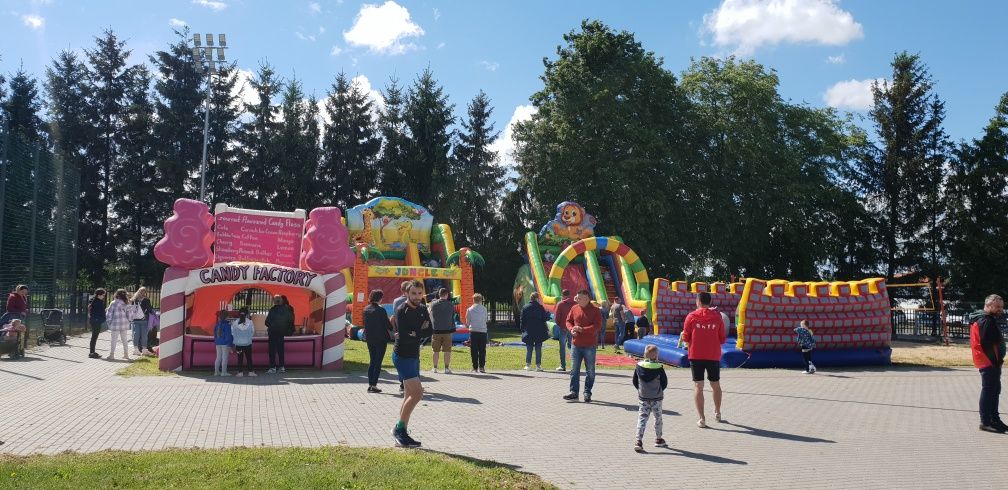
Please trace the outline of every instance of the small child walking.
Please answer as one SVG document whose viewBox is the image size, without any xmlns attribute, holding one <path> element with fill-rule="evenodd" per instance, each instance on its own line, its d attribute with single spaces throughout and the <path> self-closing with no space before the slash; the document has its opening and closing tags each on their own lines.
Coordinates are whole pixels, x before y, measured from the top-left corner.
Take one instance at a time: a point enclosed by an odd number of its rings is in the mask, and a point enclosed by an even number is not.
<svg viewBox="0 0 1008 490">
<path fill-rule="evenodd" d="M 815 346 L 815 340 L 813 332 L 808 326 L 808 320 L 801 320 L 799 326 L 793 330 L 797 335 L 797 342 L 807 366 L 803 374 L 815 374 L 816 368 L 812 361 L 812 351 Z"/>
<path fill-rule="evenodd" d="M 662 436 L 662 407 L 663 393 L 668 384 L 668 378 L 662 365 L 657 362 L 658 347 L 653 344 L 648 344 L 645 348 L 644 354 L 645 358 L 637 364 L 633 377 L 633 386 L 638 389 L 639 405 L 639 413 L 634 450 L 639 453 L 644 452 L 642 441 L 649 416 L 654 415 L 656 436 L 655 447 L 666 447 L 666 443 Z"/>
<path fill-rule="evenodd" d="M 218 320 L 214 327 L 214 340 L 216 348 L 216 357 L 214 367 L 214 376 L 231 376 L 227 371 L 228 357 L 233 344 L 233 339 L 230 322 L 228 320 L 228 312 L 222 309 L 218 314 Z"/>
</svg>

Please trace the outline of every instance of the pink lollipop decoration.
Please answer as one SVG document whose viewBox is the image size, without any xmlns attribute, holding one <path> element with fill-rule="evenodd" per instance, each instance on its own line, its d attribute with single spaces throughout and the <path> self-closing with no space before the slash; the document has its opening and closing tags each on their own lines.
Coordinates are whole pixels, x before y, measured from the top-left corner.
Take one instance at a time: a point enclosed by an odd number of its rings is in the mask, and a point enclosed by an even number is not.
<svg viewBox="0 0 1008 490">
<path fill-rule="evenodd" d="M 165 221 L 164 226 L 165 236 L 155 245 L 154 250 L 155 257 L 160 261 L 170 266 L 191 269 L 202 268 L 213 264 L 213 254 L 210 247 L 214 241 L 214 234 L 212 230 L 214 219 L 205 203 L 189 199 L 177 199 L 173 205 L 174 214 Z"/>
<path fill-rule="evenodd" d="M 336 273 L 354 264 L 354 255 L 348 244 L 348 229 L 341 223 L 342 216 L 341 209 L 334 207 L 323 207 L 311 210 L 306 226 L 306 233 L 303 240 L 302 265 L 306 269 L 325 274 Z"/>
</svg>

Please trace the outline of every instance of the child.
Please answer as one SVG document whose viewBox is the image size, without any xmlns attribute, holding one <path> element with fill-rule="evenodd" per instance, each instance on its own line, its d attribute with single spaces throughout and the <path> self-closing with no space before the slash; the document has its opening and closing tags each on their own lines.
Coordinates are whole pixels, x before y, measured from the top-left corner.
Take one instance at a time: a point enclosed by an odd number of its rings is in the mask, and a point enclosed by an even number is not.
<svg viewBox="0 0 1008 490">
<path fill-rule="evenodd" d="M 3 332 L 6 340 L 10 340 L 17 339 L 18 334 L 26 331 L 26 329 L 22 323 L 22 320 L 16 318 L 11 320 L 8 324 L 4 325 L 0 332 Z"/>
<path fill-rule="evenodd" d="M 254 333 L 254 326 L 249 316 L 247 307 L 240 308 L 240 315 L 237 321 L 232 327 L 232 334 L 234 347 L 237 352 L 238 368 L 237 377 L 242 377 L 243 358 L 245 359 L 244 376 L 254 377 L 258 375 L 253 371 L 252 358 L 252 340 Z"/>
<path fill-rule="evenodd" d="M 639 416 L 636 434 L 635 451 L 639 453 L 644 452 L 642 441 L 649 415 L 653 413 L 655 420 L 655 430 L 656 434 L 655 447 L 666 447 L 666 443 L 662 436 L 662 406 L 663 392 L 667 388 L 668 378 L 661 364 L 657 362 L 658 347 L 653 344 L 648 344 L 644 350 L 645 359 L 638 363 L 633 376 L 633 385 L 638 389 L 639 403 Z"/>
<path fill-rule="evenodd" d="M 808 320 L 801 320 L 800 325 L 793 330 L 797 335 L 797 342 L 807 366 L 803 374 L 815 374 L 816 368 L 812 362 L 811 353 L 815 345 L 815 340 L 813 332 L 808 326 Z"/>
<path fill-rule="evenodd" d="M 231 330 L 231 325 L 228 319 L 228 312 L 222 309 L 218 314 L 218 320 L 214 327 L 214 340 L 216 348 L 216 357 L 214 367 L 214 375 L 227 376 L 231 376 L 227 371 L 227 367 L 229 352 L 233 344 L 233 338 Z"/>
</svg>

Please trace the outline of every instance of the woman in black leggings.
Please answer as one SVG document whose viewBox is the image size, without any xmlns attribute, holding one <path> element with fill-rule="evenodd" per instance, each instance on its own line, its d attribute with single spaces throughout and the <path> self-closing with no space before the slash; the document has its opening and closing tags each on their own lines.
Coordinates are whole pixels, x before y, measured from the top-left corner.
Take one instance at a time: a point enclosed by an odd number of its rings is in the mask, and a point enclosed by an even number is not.
<svg viewBox="0 0 1008 490">
<path fill-rule="evenodd" d="M 383 390 L 376 388 L 387 349 L 387 344 L 391 338 L 392 330 L 388 315 L 384 307 L 379 304 L 384 295 L 380 289 L 370 291 L 369 304 L 364 311 L 364 331 L 370 358 L 368 370 L 368 393 L 379 393 Z"/>
</svg>

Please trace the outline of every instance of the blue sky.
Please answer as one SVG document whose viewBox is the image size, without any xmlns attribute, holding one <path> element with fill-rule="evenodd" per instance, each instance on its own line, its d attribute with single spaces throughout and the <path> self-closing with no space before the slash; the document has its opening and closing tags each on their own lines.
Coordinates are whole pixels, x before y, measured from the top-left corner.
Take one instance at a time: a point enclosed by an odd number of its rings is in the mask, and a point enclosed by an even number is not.
<svg viewBox="0 0 1008 490">
<path fill-rule="evenodd" d="M 564 33 L 576 28 L 583 18 L 596 18 L 615 28 L 632 31 L 645 47 L 664 58 L 665 66 L 677 74 L 687 67 L 691 57 L 737 55 L 753 58 L 779 73 L 784 98 L 817 106 L 831 105 L 863 115 L 869 81 L 889 76 L 891 56 L 900 49 L 919 53 L 928 65 L 947 110 L 946 129 L 955 141 L 978 136 L 1002 93 L 1008 90 L 1008 65 L 1006 61 L 1008 1 L 939 2 L 933 1 L 728 0 L 703 2 L 533 1 L 379 1 L 369 4 L 351 0 L 333 1 L 186 0 L 138 1 L 0 0 L 0 73 L 14 72 L 22 61 L 27 70 L 41 76 L 47 63 L 62 49 L 78 50 L 93 45 L 93 37 L 109 26 L 127 40 L 137 62 L 174 39 L 173 25 L 188 25 L 197 32 L 227 32 L 230 49 L 228 54 L 244 70 L 255 70 L 260 61 L 268 60 L 282 76 L 298 76 L 307 91 L 322 96 L 337 72 L 344 70 L 367 88 L 381 89 L 392 75 L 407 84 L 422 70 L 430 66 L 462 116 L 466 103 L 482 88 L 494 103 L 497 129 L 503 131 L 511 120 L 529 116 L 528 97 L 541 87 L 542 57 L 552 57 Z M 497 148 L 506 152 L 510 143 L 502 137 Z"/>
</svg>

